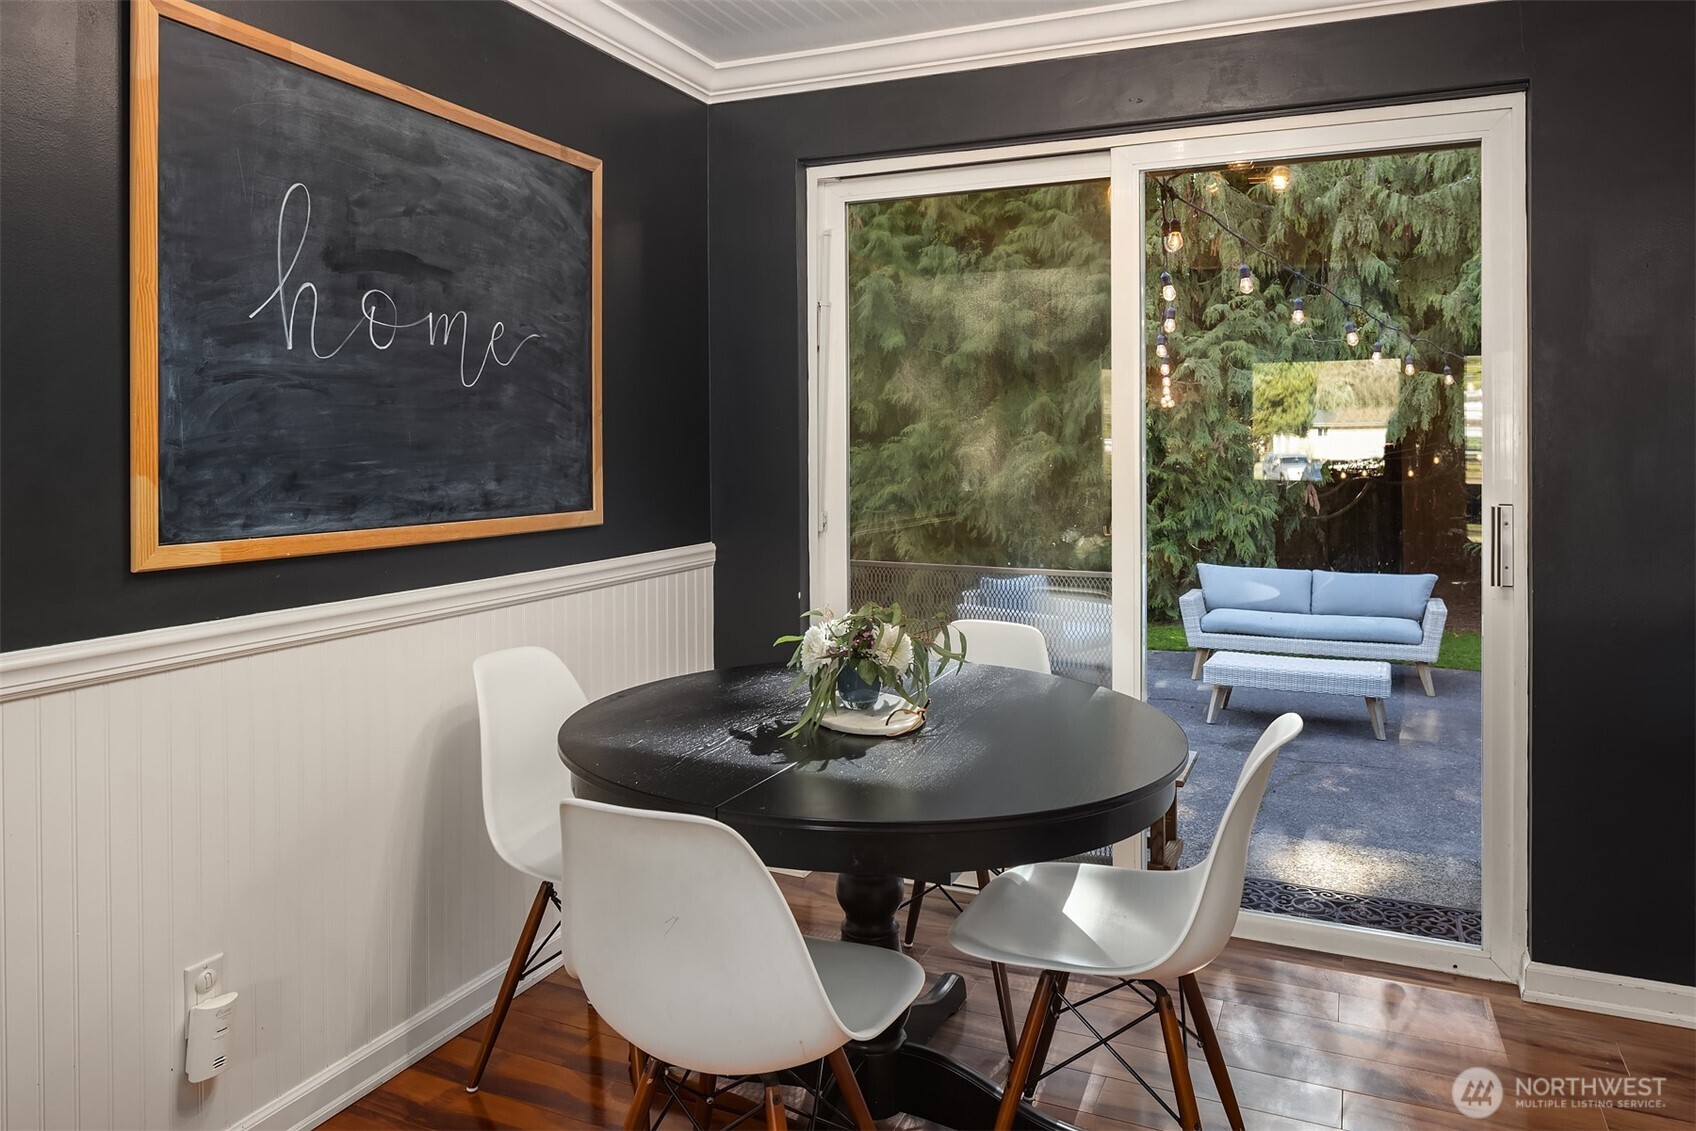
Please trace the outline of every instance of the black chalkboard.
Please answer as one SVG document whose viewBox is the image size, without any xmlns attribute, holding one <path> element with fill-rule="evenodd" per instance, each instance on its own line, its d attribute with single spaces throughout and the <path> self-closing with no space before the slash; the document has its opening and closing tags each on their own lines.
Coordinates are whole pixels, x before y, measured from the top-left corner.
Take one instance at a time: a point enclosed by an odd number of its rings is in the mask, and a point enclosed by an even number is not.
<svg viewBox="0 0 1696 1131">
<path fill-rule="evenodd" d="M 242 554 L 192 555 L 178 565 L 599 521 L 597 293 L 598 162 L 539 151 L 167 17 L 157 22 L 157 547 L 243 543 Z M 410 528 L 391 539 L 298 538 Z"/>
</svg>

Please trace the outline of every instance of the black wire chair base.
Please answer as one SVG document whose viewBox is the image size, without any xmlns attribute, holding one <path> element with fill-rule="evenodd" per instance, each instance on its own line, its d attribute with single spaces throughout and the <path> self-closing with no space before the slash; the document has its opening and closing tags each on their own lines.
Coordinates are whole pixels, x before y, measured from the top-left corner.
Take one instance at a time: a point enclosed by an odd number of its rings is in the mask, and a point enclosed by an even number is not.
<svg viewBox="0 0 1696 1131">
<path fill-rule="evenodd" d="M 782 1088 L 790 1127 L 851 1131 L 855 1126 L 853 1119 L 837 1105 L 835 1085 L 824 1060 L 776 1073 L 738 1077 L 708 1089 L 691 1082 L 701 1076 L 666 1065 L 655 1080 L 659 1090 L 663 1090 L 664 1100 L 645 1125 L 655 1131 L 673 1111 L 683 1115 L 692 1131 L 705 1131 L 712 1126 L 718 1131 L 732 1131 L 764 1115 L 764 1090 L 767 1085 Z M 745 1087 L 757 1089 L 755 1095 L 737 1094 L 737 1098 L 749 1106 L 727 1122 L 715 1123 L 714 1114 L 726 1110 L 719 1101 Z M 809 1101 L 804 1108 L 791 1101 L 797 1097 Z"/>
<path fill-rule="evenodd" d="M 562 920 L 558 917 L 546 936 L 535 945 L 520 970 L 519 980 L 522 981 L 530 976 L 537 970 L 560 957 L 562 950 L 556 950 L 551 954 L 544 955 L 549 945 L 558 934 Z M 561 903 L 556 891 L 549 890 L 549 899 L 556 911 L 562 913 Z"/>
<path fill-rule="evenodd" d="M 1058 1006 L 1054 1008 L 1054 1021 L 1070 1011 L 1089 1031 L 1095 1040 L 1079 1051 L 1054 1064 L 1044 1066 L 1040 1072 L 1033 1072 L 1026 1084 L 1024 1094 L 1029 1099 L 1041 1081 L 1103 1047 L 1159 1105 L 1169 1115 L 1182 1126 L 1182 1117 L 1125 1058 L 1110 1042 L 1158 1014 L 1156 999 L 1138 983 L 1129 979 L 1119 978 L 1110 985 L 1076 1001 L 1069 1000 L 1063 992 L 1057 992 Z M 1128 988 L 1149 1006 L 1144 1012 L 1105 1035 L 1083 1014 L 1081 1007 Z M 1179 1023 L 1186 1036 L 1196 1042 L 1197 1047 L 1204 1047 L 1201 1036 L 1189 1022 L 1183 994 L 1176 996 Z"/>
<path fill-rule="evenodd" d="M 921 881 L 921 886 L 916 896 L 920 901 L 933 892 L 939 892 L 947 899 L 957 912 L 963 911 L 962 907 L 949 889 L 951 882 L 939 882 Z M 901 902 L 897 908 L 897 912 L 907 910 L 915 897 L 909 897 Z"/>
</svg>

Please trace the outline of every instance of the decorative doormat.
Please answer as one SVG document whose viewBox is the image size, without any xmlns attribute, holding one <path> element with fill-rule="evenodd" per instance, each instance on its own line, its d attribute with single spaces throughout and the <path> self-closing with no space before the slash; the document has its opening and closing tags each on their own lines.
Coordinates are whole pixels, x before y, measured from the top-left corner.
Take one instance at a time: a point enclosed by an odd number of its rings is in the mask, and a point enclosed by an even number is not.
<svg viewBox="0 0 1696 1131">
<path fill-rule="evenodd" d="M 1289 915 L 1316 920 L 1389 931 L 1413 936 L 1480 945 L 1482 940 L 1481 912 L 1382 897 L 1371 897 L 1301 886 L 1253 877 L 1246 879 L 1241 906 L 1248 910 Z"/>
</svg>

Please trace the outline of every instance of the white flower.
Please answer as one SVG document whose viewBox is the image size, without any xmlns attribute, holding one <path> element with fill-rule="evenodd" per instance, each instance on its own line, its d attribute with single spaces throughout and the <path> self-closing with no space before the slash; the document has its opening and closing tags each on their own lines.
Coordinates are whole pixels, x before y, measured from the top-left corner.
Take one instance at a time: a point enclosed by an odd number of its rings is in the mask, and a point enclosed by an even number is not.
<svg viewBox="0 0 1696 1131">
<path fill-rule="evenodd" d="M 835 644 L 834 633 L 835 621 L 824 621 L 809 628 L 804 635 L 801 647 L 801 665 L 803 673 L 811 677 L 826 661 L 827 653 Z"/>
<path fill-rule="evenodd" d="M 894 625 L 886 625 L 880 631 L 874 651 L 874 658 L 880 665 L 894 669 L 899 674 L 904 674 L 913 663 L 913 646 L 910 637 Z"/>
<path fill-rule="evenodd" d="M 903 633 L 895 652 L 893 666 L 898 673 L 906 673 L 912 666 L 914 662 L 914 647 L 911 638 Z"/>
</svg>

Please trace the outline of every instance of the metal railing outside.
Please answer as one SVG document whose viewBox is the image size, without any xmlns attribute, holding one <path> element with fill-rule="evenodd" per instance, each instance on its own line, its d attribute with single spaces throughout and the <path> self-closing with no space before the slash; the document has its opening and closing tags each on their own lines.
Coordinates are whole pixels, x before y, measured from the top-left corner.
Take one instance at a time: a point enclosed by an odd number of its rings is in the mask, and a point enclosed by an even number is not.
<svg viewBox="0 0 1696 1131">
<path fill-rule="evenodd" d="M 927 632 L 962 616 L 1036 624 L 1048 641 L 1051 667 L 1057 673 L 1105 686 L 1111 685 L 1112 580 L 1109 572 L 1034 569 L 860 560 L 850 560 L 850 591 L 852 606 L 899 604 L 911 625 Z M 1014 597 L 983 593 L 983 581 L 1036 576 L 1046 579 L 1041 592 Z"/>
</svg>

